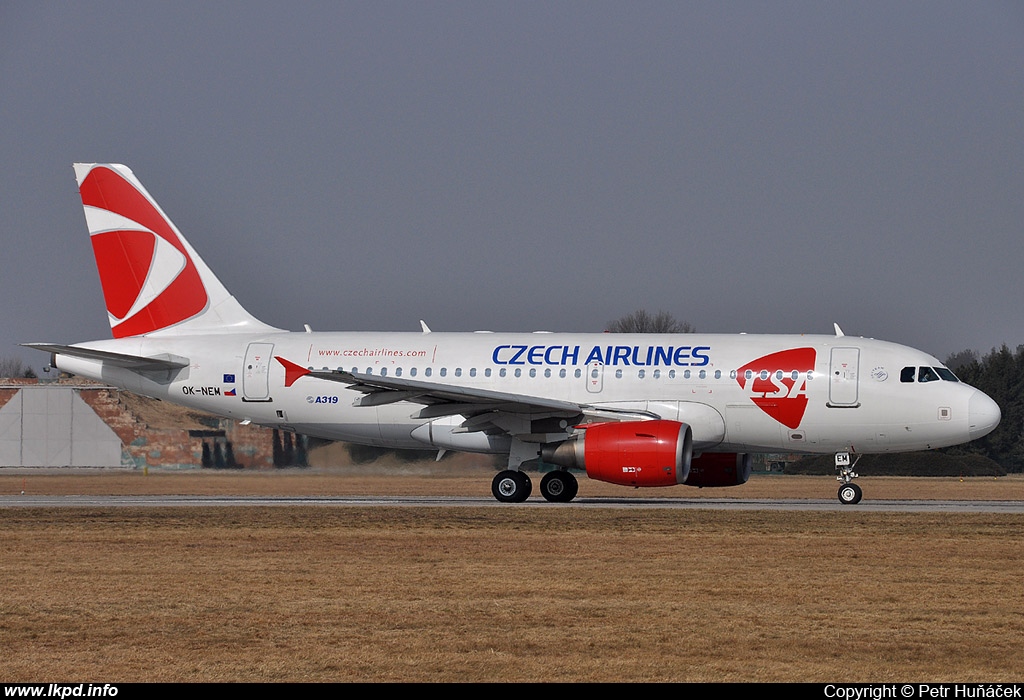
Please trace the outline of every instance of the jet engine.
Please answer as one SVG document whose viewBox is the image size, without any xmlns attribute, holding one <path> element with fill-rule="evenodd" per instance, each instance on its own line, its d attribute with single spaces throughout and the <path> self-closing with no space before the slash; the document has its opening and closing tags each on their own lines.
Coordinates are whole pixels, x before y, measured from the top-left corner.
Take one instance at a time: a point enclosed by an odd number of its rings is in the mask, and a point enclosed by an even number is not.
<svg viewBox="0 0 1024 700">
<path fill-rule="evenodd" d="M 594 424 L 586 427 L 583 433 L 562 442 L 543 445 L 541 452 L 543 461 L 565 467 L 584 469 L 590 478 L 620 485 L 642 487 L 667 486 L 685 483 L 689 475 L 692 453 L 692 433 L 689 425 L 671 420 L 652 420 Z"/>
<path fill-rule="evenodd" d="M 750 454 L 724 453 L 705 453 L 694 457 L 691 461 L 689 474 L 684 483 L 691 486 L 704 487 L 720 487 L 740 485 L 747 482 L 751 473 L 751 458 Z"/>
</svg>

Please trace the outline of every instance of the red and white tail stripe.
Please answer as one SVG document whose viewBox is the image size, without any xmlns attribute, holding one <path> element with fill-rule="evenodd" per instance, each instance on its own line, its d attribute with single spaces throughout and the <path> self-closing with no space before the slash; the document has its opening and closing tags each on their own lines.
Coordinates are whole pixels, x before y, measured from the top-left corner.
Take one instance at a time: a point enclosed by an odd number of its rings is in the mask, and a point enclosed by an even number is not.
<svg viewBox="0 0 1024 700">
<path fill-rule="evenodd" d="M 75 164 L 75 169 L 114 338 L 144 335 L 158 332 L 180 334 L 215 331 L 220 332 L 270 329 L 247 313 L 227 291 L 129 169 L 118 164 Z"/>
</svg>

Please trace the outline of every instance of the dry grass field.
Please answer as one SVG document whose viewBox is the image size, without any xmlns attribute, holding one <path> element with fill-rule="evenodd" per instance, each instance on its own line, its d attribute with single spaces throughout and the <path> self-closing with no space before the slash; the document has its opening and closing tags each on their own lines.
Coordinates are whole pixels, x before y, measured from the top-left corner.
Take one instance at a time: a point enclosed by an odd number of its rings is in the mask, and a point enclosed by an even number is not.
<svg viewBox="0 0 1024 700">
<path fill-rule="evenodd" d="M 292 507 L 0 509 L 0 678 L 6 681 L 643 681 L 978 682 L 1021 681 L 1024 622 L 1022 518 L 1004 515 L 871 513 L 852 507 L 836 512 L 797 512 L 574 508 Z M 0 475 L 0 495 L 16 493 L 141 493 L 282 495 L 489 494 L 489 471 L 461 475 L 403 466 L 401 477 L 383 478 L 369 469 L 339 472 L 11 474 Z M 640 492 L 581 480 L 580 497 L 621 496 L 834 498 L 835 483 L 823 477 L 754 477 L 748 486 L 716 491 L 678 488 Z M 1000 479 L 861 479 L 867 498 L 1021 499 L 1024 479 Z"/>
</svg>

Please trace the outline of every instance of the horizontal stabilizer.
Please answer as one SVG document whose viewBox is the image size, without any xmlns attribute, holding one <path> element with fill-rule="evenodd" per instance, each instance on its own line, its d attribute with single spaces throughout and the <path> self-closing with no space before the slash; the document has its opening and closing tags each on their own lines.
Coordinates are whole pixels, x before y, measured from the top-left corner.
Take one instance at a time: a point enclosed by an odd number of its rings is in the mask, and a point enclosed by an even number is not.
<svg viewBox="0 0 1024 700">
<path fill-rule="evenodd" d="M 189 358 L 167 354 L 150 357 L 146 357 L 130 355 L 69 345 L 63 345 L 39 343 L 27 343 L 22 346 L 56 354 L 101 361 L 107 364 L 139 372 L 169 371 L 188 367 L 190 363 Z"/>
</svg>

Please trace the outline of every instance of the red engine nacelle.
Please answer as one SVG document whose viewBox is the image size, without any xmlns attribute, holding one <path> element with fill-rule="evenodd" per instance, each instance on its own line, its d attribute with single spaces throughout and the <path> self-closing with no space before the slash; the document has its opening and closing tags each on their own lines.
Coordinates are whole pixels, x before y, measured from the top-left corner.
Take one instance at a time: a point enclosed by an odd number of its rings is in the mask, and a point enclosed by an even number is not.
<svg viewBox="0 0 1024 700">
<path fill-rule="evenodd" d="M 725 453 L 704 453 L 692 459 L 689 474 L 684 483 L 691 486 L 704 487 L 720 487 L 740 485 L 747 482 L 751 473 L 751 458 L 750 454 Z"/>
<path fill-rule="evenodd" d="M 641 487 L 669 486 L 685 483 L 689 475 L 692 453 L 692 433 L 689 425 L 670 420 L 653 420 L 598 424 L 587 427 L 584 433 L 563 442 L 544 446 L 541 453 L 544 461 L 566 467 L 584 469 L 590 478 L 621 485 Z"/>
</svg>

